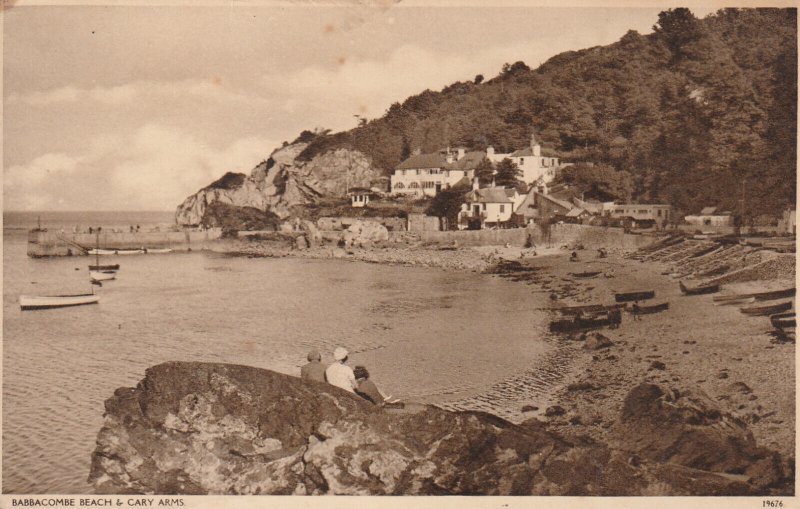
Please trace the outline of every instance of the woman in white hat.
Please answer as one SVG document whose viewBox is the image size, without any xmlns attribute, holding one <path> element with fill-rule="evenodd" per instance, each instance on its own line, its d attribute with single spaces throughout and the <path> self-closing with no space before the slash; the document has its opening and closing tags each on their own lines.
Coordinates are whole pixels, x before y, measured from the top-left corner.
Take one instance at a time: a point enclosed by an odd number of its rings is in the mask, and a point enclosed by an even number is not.
<svg viewBox="0 0 800 509">
<path fill-rule="evenodd" d="M 353 369 L 343 363 L 347 361 L 349 353 L 345 348 L 337 347 L 334 351 L 334 357 L 335 361 L 326 369 L 325 373 L 328 383 L 335 386 L 355 394 L 355 390 L 357 383 L 354 374 Z"/>
</svg>

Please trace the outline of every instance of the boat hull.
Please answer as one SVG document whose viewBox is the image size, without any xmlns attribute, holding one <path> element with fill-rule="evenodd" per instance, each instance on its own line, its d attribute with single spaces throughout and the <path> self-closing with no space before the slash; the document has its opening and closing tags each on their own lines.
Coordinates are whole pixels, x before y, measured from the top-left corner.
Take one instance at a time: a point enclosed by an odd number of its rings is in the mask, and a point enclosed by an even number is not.
<svg viewBox="0 0 800 509">
<path fill-rule="evenodd" d="M 139 249 L 121 249 L 117 250 L 103 249 L 92 249 L 88 251 L 88 255 L 98 255 L 102 256 L 115 255 L 124 255 L 143 254 L 145 250 Z"/>
<path fill-rule="evenodd" d="M 655 291 L 651 290 L 646 291 L 630 292 L 625 292 L 615 293 L 614 297 L 616 302 L 630 302 L 650 299 L 655 297 Z"/>
<path fill-rule="evenodd" d="M 766 306 L 743 307 L 739 310 L 744 314 L 755 316 L 761 316 L 770 315 L 787 311 L 792 308 L 793 302 L 788 301 L 780 303 Z"/>
<path fill-rule="evenodd" d="M 111 271 L 90 271 L 90 278 L 96 281 L 106 281 L 115 279 L 115 273 Z"/>
<path fill-rule="evenodd" d="M 119 270 L 120 266 L 119 264 L 111 264 L 107 265 L 89 265 L 89 270 L 92 271 L 102 271 L 109 270 L 114 271 Z"/>
<path fill-rule="evenodd" d="M 721 287 L 717 284 L 711 285 L 705 285 L 692 288 L 687 287 L 681 282 L 679 282 L 680 289 L 684 295 L 701 295 L 715 293 L 719 291 Z"/>
<path fill-rule="evenodd" d="M 662 303 L 656 304 L 648 306 L 639 306 L 638 314 L 652 314 L 667 310 L 669 307 L 669 302 L 664 302 Z M 633 311 L 632 306 L 627 306 L 626 310 L 632 313 Z"/>
<path fill-rule="evenodd" d="M 20 306 L 22 310 L 40 310 L 64 307 L 68 307 L 98 303 L 100 296 L 92 294 L 83 294 L 79 295 L 47 296 L 20 296 Z"/>
</svg>

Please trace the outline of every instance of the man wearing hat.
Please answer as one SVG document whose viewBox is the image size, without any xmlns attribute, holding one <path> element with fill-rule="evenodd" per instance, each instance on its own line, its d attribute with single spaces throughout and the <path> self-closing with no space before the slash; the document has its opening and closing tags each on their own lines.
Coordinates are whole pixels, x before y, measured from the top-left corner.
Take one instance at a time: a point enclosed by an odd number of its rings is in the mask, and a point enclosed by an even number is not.
<svg viewBox="0 0 800 509">
<path fill-rule="evenodd" d="M 322 382 L 326 382 L 325 374 L 326 368 L 321 362 L 321 354 L 316 350 L 312 350 L 307 354 L 308 363 L 301 367 L 301 379 Z"/>
<path fill-rule="evenodd" d="M 355 394 L 355 389 L 357 385 L 353 369 L 344 364 L 348 357 L 349 353 L 345 348 L 337 347 L 334 351 L 334 356 L 335 362 L 326 369 L 325 373 L 328 383 L 335 386 Z"/>
</svg>

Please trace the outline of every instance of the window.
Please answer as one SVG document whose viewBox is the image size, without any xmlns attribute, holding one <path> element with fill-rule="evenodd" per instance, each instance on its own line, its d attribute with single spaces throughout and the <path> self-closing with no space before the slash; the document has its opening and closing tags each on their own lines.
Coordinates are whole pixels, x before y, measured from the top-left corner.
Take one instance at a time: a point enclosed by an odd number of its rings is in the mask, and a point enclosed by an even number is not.
<svg viewBox="0 0 800 509">
<path fill-rule="evenodd" d="M 485 212 L 486 208 L 486 203 L 483 203 L 482 206 L 482 207 Z"/>
<path fill-rule="evenodd" d="M 404 189 L 405 187 L 402 182 L 398 182 L 394 187 L 396 188 L 394 189 Z"/>
<path fill-rule="evenodd" d="M 499 211 L 500 213 L 504 213 L 505 209 L 505 205 L 504 204 L 500 204 L 499 209 Z"/>
<path fill-rule="evenodd" d="M 418 169 L 416 169 L 416 175 L 420 175 L 420 170 Z"/>
<path fill-rule="evenodd" d="M 521 157 L 519 161 L 519 164 L 522 165 L 524 164 L 524 158 Z"/>
<path fill-rule="evenodd" d="M 401 170 L 401 175 L 404 176 L 406 175 L 406 170 Z"/>
<path fill-rule="evenodd" d="M 662 216 L 662 211 L 659 209 L 657 212 L 657 216 L 660 217 Z"/>
<path fill-rule="evenodd" d="M 410 189 L 417 189 L 420 187 L 418 183 L 416 182 L 411 182 L 408 187 Z"/>
</svg>

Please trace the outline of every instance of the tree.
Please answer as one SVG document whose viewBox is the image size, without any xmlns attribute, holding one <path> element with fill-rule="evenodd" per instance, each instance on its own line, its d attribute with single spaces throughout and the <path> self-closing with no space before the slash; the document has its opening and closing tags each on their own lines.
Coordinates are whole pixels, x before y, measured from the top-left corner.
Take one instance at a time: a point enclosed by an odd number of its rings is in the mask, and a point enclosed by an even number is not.
<svg viewBox="0 0 800 509">
<path fill-rule="evenodd" d="M 477 74 L 479 75 L 476 75 L 473 82 L 475 85 L 479 85 L 480 84 L 484 81 L 484 76 L 481 74 Z"/>
<path fill-rule="evenodd" d="M 517 165 L 510 158 L 505 158 L 496 166 L 495 183 L 496 186 L 501 187 L 517 188 L 524 192 L 525 184 L 521 179 L 522 175 L 522 172 Z"/>
<path fill-rule="evenodd" d="M 702 33 L 701 27 L 699 21 L 688 8 L 677 8 L 659 12 L 657 24 L 653 26 L 653 30 L 664 40 L 675 56 L 680 55 L 684 46 L 700 37 Z"/>
<path fill-rule="evenodd" d="M 630 173 L 605 165 L 596 165 L 592 166 L 580 164 L 563 168 L 556 182 L 563 182 L 574 186 L 584 193 L 585 199 L 597 199 L 601 201 L 619 200 L 626 201 L 630 199 L 633 187 L 633 180 Z"/>
<path fill-rule="evenodd" d="M 438 217 L 443 217 L 447 219 L 447 223 L 452 226 L 457 224 L 458 216 L 462 205 L 465 201 L 466 188 L 462 186 L 456 186 L 452 188 L 441 190 L 435 195 L 426 211 L 426 214 Z"/>
<path fill-rule="evenodd" d="M 486 186 L 492 183 L 495 171 L 494 167 L 488 158 L 483 158 L 478 165 L 475 170 L 475 177 L 477 177 L 480 185 Z"/>
</svg>

